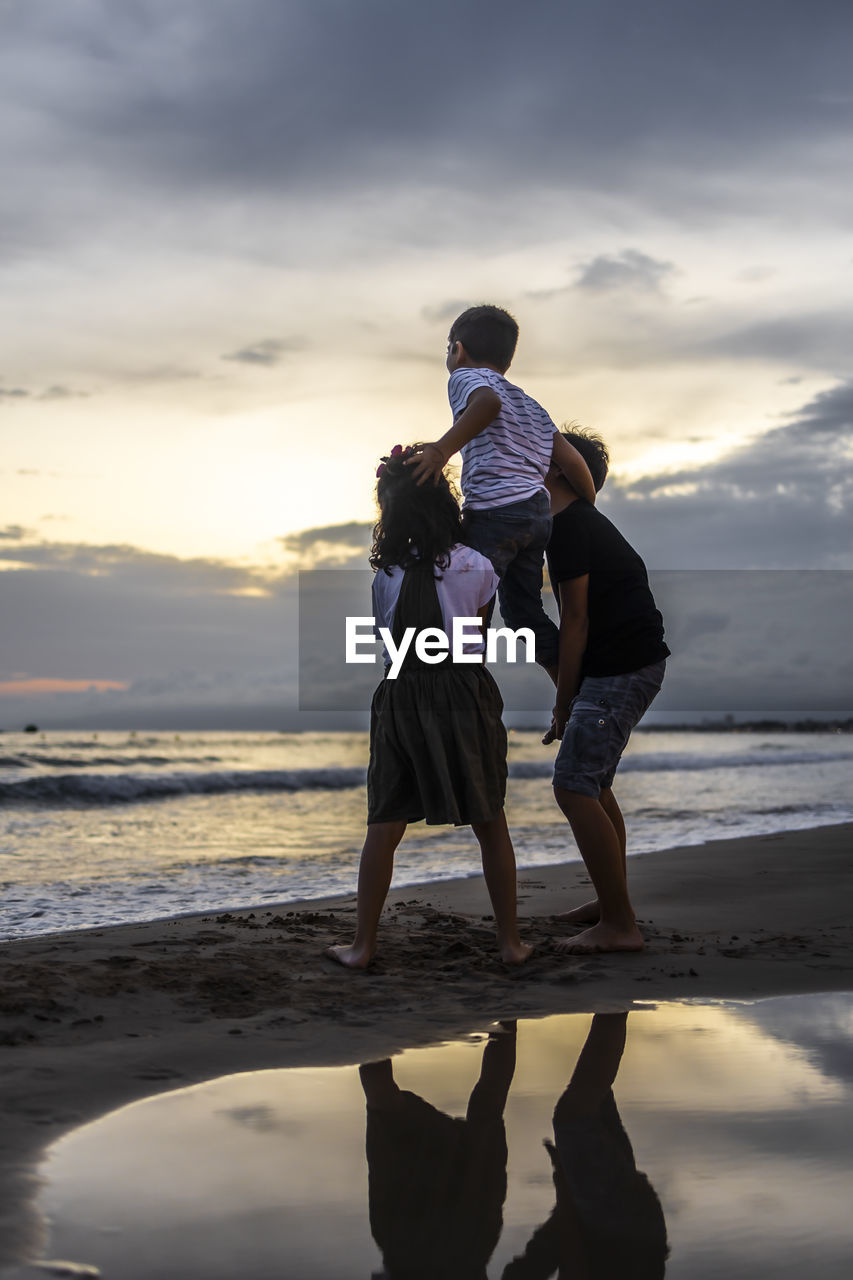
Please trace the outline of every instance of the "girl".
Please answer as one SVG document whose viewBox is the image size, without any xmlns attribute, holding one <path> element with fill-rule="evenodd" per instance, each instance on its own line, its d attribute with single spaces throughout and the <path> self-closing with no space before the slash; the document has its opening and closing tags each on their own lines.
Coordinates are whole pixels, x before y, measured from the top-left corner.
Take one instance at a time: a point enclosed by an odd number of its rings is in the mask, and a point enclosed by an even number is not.
<svg viewBox="0 0 853 1280">
<path fill-rule="evenodd" d="M 480 846 L 485 879 L 495 915 L 499 949 L 504 962 L 518 964 L 526 960 L 532 948 L 521 942 L 517 931 L 515 858 L 504 815 L 507 736 L 501 720 L 502 700 L 492 676 L 481 662 L 455 665 L 447 654 L 437 665 L 421 663 L 411 643 L 397 679 L 385 678 L 372 697 L 368 779 L 368 827 L 359 867 L 356 939 L 349 945 L 330 946 L 325 954 L 350 968 L 365 968 L 374 957 L 379 919 L 391 882 L 394 854 L 408 823 L 425 819 L 428 824 L 471 825 Z M 499 581 L 487 559 L 461 543 L 461 515 L 455 495 L 443 473 L 434 484 L 419 486 L 406 462 L 414 450 L 396 445 L 377 471 L 377 499 L 380 513 L 369 563 L 376 572 L 373 587 L 373 615 L 378 625 L 388 627 L 398 648 L 406 627 L 439 628 L 451 636 L 454 617 L 483 617 Z M 483 638 L 466 644 L 465 650 L 482 654 Z"/>
</svg>

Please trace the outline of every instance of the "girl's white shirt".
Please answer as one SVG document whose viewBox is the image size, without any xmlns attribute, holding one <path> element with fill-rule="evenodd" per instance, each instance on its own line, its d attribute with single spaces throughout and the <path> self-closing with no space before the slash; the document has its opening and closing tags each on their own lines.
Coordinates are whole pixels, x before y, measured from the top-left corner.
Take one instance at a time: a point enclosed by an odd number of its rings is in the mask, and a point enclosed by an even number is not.
<svg viewBox="0 0 853 1280">
<path fill-rule="evenodd" d="M 437 593 L 443 617 L 444 631 L 452 641 L 453 617 L 476 617 L 480 609 L 491 600 L 496 591 L 499 579 L 488 559 L 472 548 L 457 543 L 450 551 L 450 566 L 446 569 L 434 569 Z M 372 591 L 373 615 L 377 629 L 384 625 L 390 632 L 403 578 L 403 569 L 393 565 L 388 573 L 381 569 L 374 574 Z M 482 653 L 485 647 L 484 637 L 464 642 L 463 651 L 467 653 Z M 383 645 L 384 660 L 387 666 L 391 659 Z"/>
</svg>

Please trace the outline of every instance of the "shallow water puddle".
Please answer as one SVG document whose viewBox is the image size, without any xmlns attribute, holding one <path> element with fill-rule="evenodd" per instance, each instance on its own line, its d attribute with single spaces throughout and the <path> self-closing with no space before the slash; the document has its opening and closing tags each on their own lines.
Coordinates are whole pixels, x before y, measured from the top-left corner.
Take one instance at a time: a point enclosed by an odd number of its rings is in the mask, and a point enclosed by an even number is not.
<svg viewBox="0 0 853 1280">
<path fill-rule="evenodd" d="M 263 1071 L 228 1077 L 131 1105 L 64 1137 L 49 1151 L 38 1208 L 47 1226 L 43 1257 L 75 1259 L 116 1280 L 195 1279 L 344 1280 L 383 1276 L 520 1280 L 666 1277 L 777 1279 L 812 1274 L 831 1280 L 852 1275 L 853 1229 L 848 1201 L 852 1160 L 853 996 L 834 995 L 775 999 L 752 1004 L 672 1004 L 620 1014 L 570 1015 L 498 1026 L 461 1042 L 405 1052 L 390 1061 L 349 1068 Z"/>
</svg>

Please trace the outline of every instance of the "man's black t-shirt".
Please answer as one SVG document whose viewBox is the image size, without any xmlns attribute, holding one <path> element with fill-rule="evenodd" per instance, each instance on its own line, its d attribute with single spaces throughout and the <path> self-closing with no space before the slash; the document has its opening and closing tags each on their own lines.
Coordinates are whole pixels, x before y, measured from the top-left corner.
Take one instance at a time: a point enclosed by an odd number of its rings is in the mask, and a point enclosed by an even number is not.
<svg viewBox="0 0 853 1280">
<path fill-rule="evenodd" d="M 546 553 L 552 587 L 559 604 L 559 583 L 588 574 L 588 639 L 580 676 L 602 676 L 624 674 L 661 661 L 671 653 L 663 640 L 663 621 L 651 592 L 644 562 L 610 521 L 585 499 L 578 498 L 554 517 L 551 537 Z"/>
</svg>

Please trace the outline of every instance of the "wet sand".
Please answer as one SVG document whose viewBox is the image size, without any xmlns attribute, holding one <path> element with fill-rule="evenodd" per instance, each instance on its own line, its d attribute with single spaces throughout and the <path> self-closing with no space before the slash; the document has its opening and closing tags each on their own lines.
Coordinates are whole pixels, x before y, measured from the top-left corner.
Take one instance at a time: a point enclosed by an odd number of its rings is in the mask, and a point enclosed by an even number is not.
<svg viewBox="0 0 853 1280">
<path fill-rule="evenodd" d="M 9 1226 L 43 1148 L 66 1131 L 136 1099 L 233 1072 L 272 1067 L 358 1063 L 479 1029 L 500 1018 L 629 1008 L 635 1002 L 697 998 L 749 998 L 853 988 L 853 927 L 848 916 L 853 887 L 853 825 L 843 825 L 647 854 L 629 860 L 631 892 L 647 945 L 642 953 L 561 958 L 552 941 L 580 931 L 550 918 L 590 897 L 585 870 L 578 864 L 523 871 L 518 878 L 521 935 L 537 947 L 529 963 L 515 970 L 502 966 L 496 951 L 488 900 L 481 877 L 392 891 L 382 924 L 379 957 L 368 972 L 349 972 L 322 956 L 325 945 L 352 938 L 355 896 L 77 932 L 0 944 L 0 1187 L 7 1207 L 0 1214 Z"/>
</svg>

